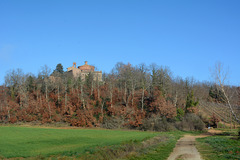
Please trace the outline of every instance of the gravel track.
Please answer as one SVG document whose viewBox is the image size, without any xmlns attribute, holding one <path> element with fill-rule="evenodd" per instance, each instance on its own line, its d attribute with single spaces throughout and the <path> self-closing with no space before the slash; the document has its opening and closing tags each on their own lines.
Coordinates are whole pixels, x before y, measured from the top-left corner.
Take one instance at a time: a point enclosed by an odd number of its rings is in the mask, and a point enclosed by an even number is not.
<svg viewBox="0 0 240 160">
<path fill-rule="evenodd" d="M 202 160 L 202 159 L 196 147 L 195 146 L 195 140 L 196 138 L 200 138 L 200 136 L 196 136 L 186 135 L 185 136 L 179 139 L 173 151 L 169 157 L 168 160 Z"/>
</svg>

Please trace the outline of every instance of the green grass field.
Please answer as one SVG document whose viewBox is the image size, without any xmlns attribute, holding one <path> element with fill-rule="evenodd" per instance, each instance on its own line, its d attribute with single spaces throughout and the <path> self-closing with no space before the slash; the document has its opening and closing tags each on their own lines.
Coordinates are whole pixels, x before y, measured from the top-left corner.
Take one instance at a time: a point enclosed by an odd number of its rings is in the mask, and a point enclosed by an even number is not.
<svg viewBox="0 0 240 160">
<path fill-rule="evenodd" d="M 223 130 L 224 132 L 219 135 L 202 138 L 197 139 L 197 147 L 202 156 L 205 160 L 210 160 L 214 159 L 221 160 L 240 160 L 240 141 L 237 137 L 237 130 L 231 131 L 227 130 Z"/>
<path fill-rule="evenodd" d="M 114 145 L 118 145 L 131 140 L 135 140 L 140 141 L 144 139 L 154 137 L 160 133 L 149 132 L 133 131 L 105 130 L 89 129 L 60 129 L 42 128 L 26 127 L 4 126 L 0 126 L 0 157 L 4 158 L 21 157 L 32 157 L 41 156 L 46 157 L 52 155 L 65 155 L 67 156 L 78 155 L 85 152 L 94 151 L 97 147 Z"/>
</svg>

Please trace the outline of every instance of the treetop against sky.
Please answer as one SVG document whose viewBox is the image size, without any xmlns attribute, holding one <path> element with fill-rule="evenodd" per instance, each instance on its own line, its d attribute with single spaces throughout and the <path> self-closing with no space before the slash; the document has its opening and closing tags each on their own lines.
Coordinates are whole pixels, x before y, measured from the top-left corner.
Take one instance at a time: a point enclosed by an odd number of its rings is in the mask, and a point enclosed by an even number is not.
<svg viewBox="0 0 240 160">
<path fill-rule="evenodd" d="M 20 1 L 16 0 L 9 1 L 5 0 L 0 0 L 0 66 L 1 70 L 0 75 L 0 84 L 4 84 L 4 77 L 7 71 L 11 69 L 21 68 L 26 73 L 30 72 L 37 74 L 41 67 L 46 64 L 54 70 L 58 63 L 62 63 L 65 69 L 72 66 L 72 62 L 77 62 L 77 65 L 82 65 L 85 60 L 104 72 L 110 72 L 114 65 L 118 62 L 130 63 L 134 65 L 142 63 L 149 65 L 152 63 L 165 66 L 169 66 L 175 76 L 192 77 L 192 76 L 201 81 L 210 80 L 209 68 L 214 66 L 215 62 L 220 61 L 230 68 L 229 78 L 230 84 L 239 85 L 240 81 L 239 67 L 240 51 L 240 20 L 240 1 L 236 0 L 227 1 L 221 0 L 207 0 L 199 1 L 185 0 L 159 1 L 135 0 L 129 1 L 125 0 L 109 1 L 102 0 L 80 1 L 74 0 L 70 1 L 62 0 L 58 1 L 38 0 L 34 1 L 24 0 Z"/>
</svg>

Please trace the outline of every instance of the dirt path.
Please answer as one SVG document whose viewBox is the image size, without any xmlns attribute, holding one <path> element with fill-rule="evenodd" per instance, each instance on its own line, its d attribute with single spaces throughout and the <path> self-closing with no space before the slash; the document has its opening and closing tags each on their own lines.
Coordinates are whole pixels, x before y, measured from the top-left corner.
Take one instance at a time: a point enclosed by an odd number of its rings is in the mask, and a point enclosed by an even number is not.
<svg viewBox="0 0 240 160">
<path fill-rule="evenodd" d="M 202 136 L 197 136 L 185 135 L 185 136 L 179 139 L 173 151 L 169 157 L 168 160 L 202 160 L 198 151 L 195 146 L 195 139 L 197 138 L 204 137 Z"/>
</svg>

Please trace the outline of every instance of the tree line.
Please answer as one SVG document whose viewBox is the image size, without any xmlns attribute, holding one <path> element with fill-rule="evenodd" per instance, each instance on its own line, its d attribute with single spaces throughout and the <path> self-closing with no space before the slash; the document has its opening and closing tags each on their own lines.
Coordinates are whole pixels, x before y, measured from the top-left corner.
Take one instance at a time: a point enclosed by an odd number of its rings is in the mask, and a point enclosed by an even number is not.
<svg viewBox="0 0 240 160">
<path fill-rule="evenodd" d="M 134 66 L 130 64 L 117 63 L 110 73 L 103 73 L 103 81 L 94 80 L 94 75 L 90 72 L 83 81 L 81 77 L 75 78 L 67 72 L 63 72 L 63 66 L 58 64 L 53 72 L 46 66 L 42 67 L 38 75 L 26 74 L 20 69 L 12 70 L 7 73 L 5 77 L 5 84 L 0 87 L 0 122 L 5 123 L 30 122 L 39 122 L 43 123 L 64 122 L 73 126 L 92 127 L 99 127 L 104 126 L 108 128 L 126 127 L 129 128 L 140 128 L 146 125 L 147 121 L 150 126 L 158 120 L 169 122 L 176 122 L 183 121 L 186 114 L 198 114 L 199 101 L 208 101 L 221 103 L 225 103 L 226 99 L 224 94 L 231 94 L 230 103 L 238 106 L 240 101 L 239 90 L 236 86 L 225 86 L 227 89 L 226 93 L 219 89 L 214 83 L 208 82 L 198 82 L 192 78 L 188 78 L 174 77 L 171 71 L 168 67 L 153 65 L 148 66 L 141 64 Z"/>
</svg>

